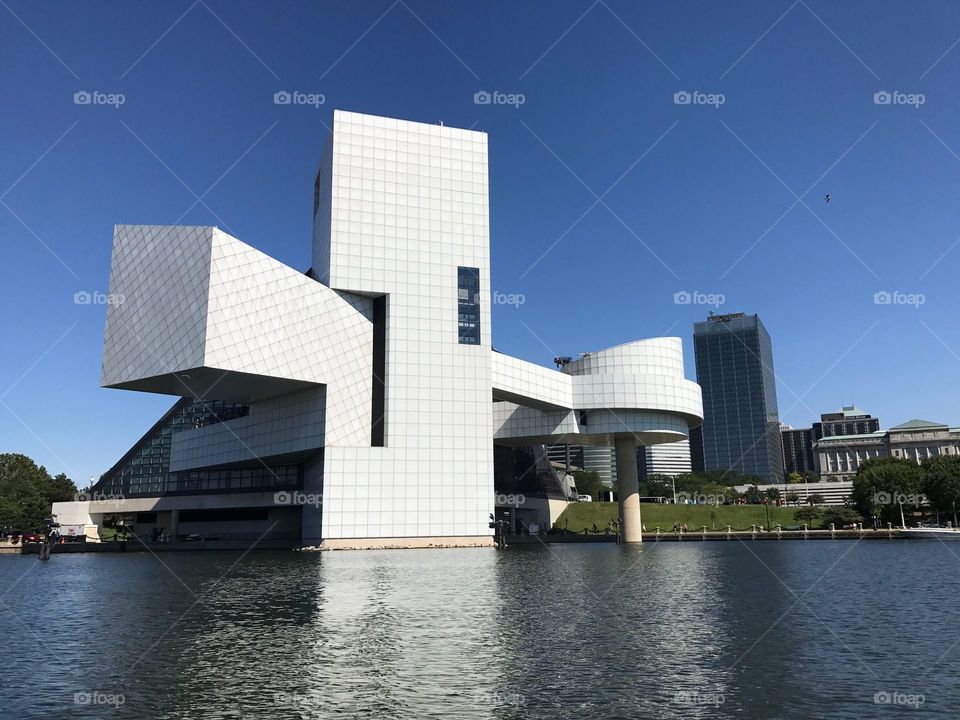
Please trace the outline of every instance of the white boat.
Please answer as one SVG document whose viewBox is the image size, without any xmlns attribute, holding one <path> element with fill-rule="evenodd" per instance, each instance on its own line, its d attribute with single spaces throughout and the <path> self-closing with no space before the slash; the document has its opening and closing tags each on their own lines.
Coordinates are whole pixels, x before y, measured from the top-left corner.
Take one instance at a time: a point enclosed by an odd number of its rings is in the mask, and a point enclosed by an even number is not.
<svg viewBox="0 0 960 720">
<path fill-rule="evenodd" d="M 917 527 L 915 528 L 901 528 L 900 532 L 902 536 L 908 538 L 921 539 L 925 538 L 930 539 L 941 539 L 946 538 L 960 540 L 960 529 L 951 527 Z"/>
<path fill-rule="evenodd" d="M 900 533 L 903 537 L 917 539 L 960 539 L 960 529 L 953 527 L 951 522 L 945 527 L 929 527 L 919 526 L 912 528 L 906 528 L 902 504 L 900 505 L 901 523 Z"/>
</svg>

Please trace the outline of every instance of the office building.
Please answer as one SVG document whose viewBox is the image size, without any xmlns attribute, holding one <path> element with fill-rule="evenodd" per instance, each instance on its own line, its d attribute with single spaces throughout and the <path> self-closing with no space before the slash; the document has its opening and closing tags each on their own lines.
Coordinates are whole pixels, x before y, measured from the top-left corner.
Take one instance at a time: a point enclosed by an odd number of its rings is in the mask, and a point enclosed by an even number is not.
<svg viewBox="0 0 960 720">
<path fill-rule="evenodd" d="M 821 414 L 821 421 L 812 425 L 812 440 L 818 440 L 822 438 L 840 435 L 853 435 L 874 433 L 880 429 L 879 419 L 872 416 L 868 413 L 854 406 L 843 406 L 840 411 Z"/>
<path fill-rule="evenodd" d="M 638 456 L 640 467 L 640 477 L 645 478 L 653 475 L 678 476 L 692 471 L 691 454 L 689 440 L 683 440 L 677 442 L 638 448 Z"/>
<path fill-rule="evenodd" d="M 704 413 L 703 432 L 704 465 L 706 470 L 733 470 L 741 474 L 757 476 L 766 482 L 777 483 L 783 481 L 783 456 L 778 413 L 771 339 L 758 315 L 734 313 L 725 315 L 711 315 L 707 320 L 694 324 L 694 339 L 697 379 L 702 389 Z"/>
<path fill-rule="evenodd" d="M 788 475 L 794 473 L 816 472 L 816 463 L 813 448 L 812 430 L 808 428 L 804 429 L 795 429 L 788 425 L 781 425 L 781 436 L 783 451 L 784 474 Z"/>
</svg>

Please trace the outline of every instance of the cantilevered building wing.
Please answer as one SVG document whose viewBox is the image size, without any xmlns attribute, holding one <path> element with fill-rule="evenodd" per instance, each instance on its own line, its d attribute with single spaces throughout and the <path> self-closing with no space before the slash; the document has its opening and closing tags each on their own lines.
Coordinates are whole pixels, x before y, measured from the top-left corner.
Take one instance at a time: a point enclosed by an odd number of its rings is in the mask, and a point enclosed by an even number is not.
<svg viewBox="0 0 960 720">
<path fill-rule="evenodd" d="M 103 386 L 182 396 L 173 413 L 191 417 L 205 402 L 232 416 L 209 422 L 177 422 L 163 429 L 163 469 L 145 495 L 121 483 L 127 497 L 106 508 L 98 499 L 58 507 L 61 520 L 100 521 L 106 512 L 136 512 L 175 537 L 218 521 L 219 535 L 297 526 L 300 542 L 335 547 L 405 544 L 489 544 L 494 503 L 494 443 L 516 447 L 556 442 L 616 446 L 618 460 L 634 467 L 618 480 L 625 509 L 626 539 L 639 539 L 635 452 L 637 445 L 681 441 L 702 418 L 699 386 L 685 379 L 679 338 L 638 341 L 588 355 L 557 372 L 491 351 L 487 140 L 486 133 L 337 111 L 314 185 L 313 266 L 307 274 L 294 270 L 215 227 L 121 225 L 115 231 L 110 291 L 125 300 L 108 309 L 102 377 Z"/>
</svg>

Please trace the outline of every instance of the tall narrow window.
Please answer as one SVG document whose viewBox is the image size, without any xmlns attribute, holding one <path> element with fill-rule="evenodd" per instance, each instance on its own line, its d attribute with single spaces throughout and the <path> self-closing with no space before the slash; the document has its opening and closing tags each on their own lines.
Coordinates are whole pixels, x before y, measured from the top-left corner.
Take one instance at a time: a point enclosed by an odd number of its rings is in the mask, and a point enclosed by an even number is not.
<svg viewBox="0 0 960 720">
<path fill-rule="evenodd" d="M 458 267 L 458 343 L 480 345 L 480 334 L 479 269 L 470 267 Z"/>
</svg>

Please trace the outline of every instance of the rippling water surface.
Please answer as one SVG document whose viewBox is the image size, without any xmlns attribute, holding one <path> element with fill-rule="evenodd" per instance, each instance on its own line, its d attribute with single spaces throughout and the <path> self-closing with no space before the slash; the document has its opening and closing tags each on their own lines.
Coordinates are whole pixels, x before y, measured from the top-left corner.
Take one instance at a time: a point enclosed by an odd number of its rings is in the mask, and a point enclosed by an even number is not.
<svg viewBox="0 0 960 720">
<path fill-rule="evenodd" d="M 603 545 L 524 546 L 498 552 L 488 549 L 307 553 L 220 553 L 96 555 L 57 555 L 47 564 L 28 556 L 0 557 L 0 631 L 7 664 L 0 687 L 0 717 L 5 718 L 651 718 L 770 718 L 959 717 L 960 706 L 960 543 L 864 541 L 647 543 L 638 547 Z"/>
</svg>

